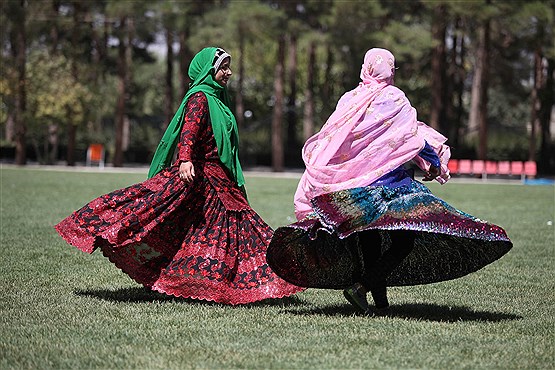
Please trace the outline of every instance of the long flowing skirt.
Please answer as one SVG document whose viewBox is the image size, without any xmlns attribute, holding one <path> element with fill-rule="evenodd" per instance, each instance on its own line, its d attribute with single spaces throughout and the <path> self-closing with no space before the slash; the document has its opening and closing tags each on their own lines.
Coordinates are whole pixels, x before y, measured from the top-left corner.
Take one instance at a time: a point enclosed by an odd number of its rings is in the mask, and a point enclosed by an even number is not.
<svg viewBox="0 0 555 370">
<path fill-rule="evenodd" d="M 420 182 L 412 180 L 410 184 L 396 188 L 373 186 L 343 190 L 318 196 L 312 200 L 314 212 L 300 221 L 277 229 L 268 248 L 267 262 L 279 276 L 294 284 L 305 287 L 342 289 L 358 281 L 365 271 L 363 248 L 380 248 L 384 253 L 391 245 L 387 230 L 413 230 L 416 235 L 415 245 L 412 251 L 387 279 L 387 286 L 427 284 L 457 278 L 478 270 L 503 256 L 512 248 L 512 243 L 502 228 L 460 211 L 435 196 Z M 375 230 L 381 234 L 381 246 L 359 245 L 358 233 L 366 230 Z"/>
<path fill-rule="evenodd" d="M 268 298 L 277 298 L 290 295 L 303 289 L 286 282 L 277 276 L 266 263 L 266 251 L 273 231 L 249 205 L 241 191 L 231 180 L 224 168 L 218 162 L 199 162 L 195 164 L 196 177 L 192 185 L 187 185 L 178 178 L 178 167 L 173 166 L 144 182 L 111 192 L 91 201 L 55 226 L 59 234 L 70 244 L 89 254 L 99 247 L 110 261 L 136 281 L 157 291 L 176 296 L 207 300 L 230 304 L 243 304 Z"/>
</svg>

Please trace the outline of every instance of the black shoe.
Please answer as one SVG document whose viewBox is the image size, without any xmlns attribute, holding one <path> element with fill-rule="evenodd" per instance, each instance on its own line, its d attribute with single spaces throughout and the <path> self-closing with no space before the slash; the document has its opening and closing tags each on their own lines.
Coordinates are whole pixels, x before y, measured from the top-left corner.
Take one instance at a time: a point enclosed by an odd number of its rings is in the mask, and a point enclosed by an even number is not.
<svg viewBox="0 0 555 370">
<path fill-rule="evenodd" d="M 387 289 L 385 285 L 386 284 L 375 287 L 373 287 L 370 289 L 375 305 L 375 311 L 386 310 L 389 308 L 389 304 L 387 296 Z"/>
<path fill-rule="evenodd" d="M 381 308 L 379 308 L 373 307 L 375 308 L 370 309 L 374 317 L 375 316 L 389 316 L 391 311 L 390 310 L 389 306 Z"/>
<path fill-rule="evenodd" d="M 364 289 L 360 283 L 355 283 L 353 286 L 344 290 L 343 293 L 346 299 L 359 311 L 363 313 L 372 315 L 372 311 L 370 309 L 366 298 L 366 294 Z"/>
</svg>

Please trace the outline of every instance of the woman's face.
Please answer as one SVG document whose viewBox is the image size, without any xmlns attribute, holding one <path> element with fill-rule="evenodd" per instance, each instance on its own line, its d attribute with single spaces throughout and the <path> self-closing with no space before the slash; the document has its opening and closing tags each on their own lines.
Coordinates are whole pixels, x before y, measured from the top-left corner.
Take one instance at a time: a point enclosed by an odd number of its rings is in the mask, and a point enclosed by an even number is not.
<svg viewBox="0 0 555 370">
<path fill-rule="evenodd" d="M 230 68 L 230 64 L 231 62 L 230 58 L 226 58 L 220 65 L 219 69 L 218 70 L 215 75 L 215 79 L 217 83 L 224 87 L 227 86 L 228 81 L 232 74 L 232 72 Z"/>
</svg>

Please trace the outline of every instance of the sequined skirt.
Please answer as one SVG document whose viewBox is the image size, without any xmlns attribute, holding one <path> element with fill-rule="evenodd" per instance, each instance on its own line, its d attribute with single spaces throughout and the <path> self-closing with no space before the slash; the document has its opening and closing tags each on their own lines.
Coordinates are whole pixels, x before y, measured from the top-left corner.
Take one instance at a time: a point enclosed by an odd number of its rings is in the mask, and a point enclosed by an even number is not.
<svg viewBox="0 0 555 370">
<path fill-rule="evenodd" d="M 342 289 L 358 281 L 364 272 L 363 249 L 371 247 L 359 244 L 359 233 L 366 230 L 377 230 L 381 235 L 381 249 L 384 253 L 391 245 L 387 230 L 410 230 L 416 233 L 415 247 L 412 251 L 387 279 L 387 286 L 419 285 L 454 279 L 476 271 L 500 258 L 512 248 L 512 243 L 502 228 L 458 210 L 432 194 L 429 189 L 418 181 L 412 180 L 410 185 L 394 188 L 382 186 L 372 186 L 350 189 L 321 195 L 312 200 L 314 212 L 302 220 L 276 230 L 268 248 L 267 260 L 274 272 L 291 283 L 304 287 Z"/>
</svg>

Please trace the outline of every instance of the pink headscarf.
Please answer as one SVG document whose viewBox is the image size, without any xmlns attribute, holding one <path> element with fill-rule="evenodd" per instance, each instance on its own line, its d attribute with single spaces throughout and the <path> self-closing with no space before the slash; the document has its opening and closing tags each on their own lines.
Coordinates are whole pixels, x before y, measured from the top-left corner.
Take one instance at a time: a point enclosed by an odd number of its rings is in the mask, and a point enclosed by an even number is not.
<svg viewBox="0 0 555 370">
<path fill-rule="evenodd" d="M 301 219 L 312 211 L 310 199 L 322 194 L 346 189 L 367 186 L 385 174 L 414 159 L 417 165 L 427 171 L 431 165 L 417 156 L 427 141 L 440 157 L 441 164 L 441 174 L 436 180 L 443 184 L 450 178 L 447 165 L 450 155 L 449 147 L 444 144 L 448 139 L 422 122 L 417 121 L 417 113 L 401 90 L 393 85 L 395 62 L 393 54 L 385 49 L 373 48 L 366 53 L 360 74 L 361 81 L 356 88 L 345 93 L 340 99 L 335 110 L 322 128 L 320 132 L 308 139 L 303 148 L 302 155 L 306 169 L 300 181 L 295 196 L 295 212 L 297 219 Z"/>
</svg>

